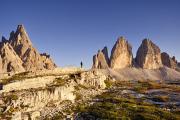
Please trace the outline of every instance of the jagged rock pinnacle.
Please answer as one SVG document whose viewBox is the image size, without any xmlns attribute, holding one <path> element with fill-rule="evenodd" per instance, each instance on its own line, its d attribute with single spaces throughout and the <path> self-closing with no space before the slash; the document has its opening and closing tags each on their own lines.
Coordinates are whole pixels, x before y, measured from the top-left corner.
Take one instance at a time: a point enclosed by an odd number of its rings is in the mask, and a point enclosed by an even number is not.
<svg viewBox="0 0 180 120">
<path fill-rule="evenodd" d="M 136 58 L 136 62 L 139 66 L 140 67 L 146 69 L 158 69 L 158 68 L 162 67 L 161 54 L 161 52 L 158 46 L 154 44 L 151 40 L 147 39 L 144 39 L 142 42 L 142 43 L 137 52 Z"/>
<path fill-rule="evenodd" d="M 133 58 L 132 53 L 132 48 L 130 44 L 126 41 L 124 37 L 119 37 L 114 46 L 111 52 L 110 63 L 110 67 L 114 69 L 119 69 L 123 68 L 130 67 L 132 66 L 132 62 Z"/>
<path fill-rule="evenodd" d="M 47 69 L 54 69 L 56 66 L 52 60 L 49 55 L 45 54 L 41 54 L 34 48 L 28 35 L 23 25 L 18 25 L 18 26 L 15 33 L 13 30 L 10 34 L 9 40 L 6 40 L 3 36 L 1 44 L 0 49 L 5 51 L 0 52 L 1 60 L 1 62 L 7 63 L 8 64 L 4 64 L 0 69 L 3 67 L 2 73 L 3 72 L 9 72 L 14 71 L 12 72 L 20 71 L 24 71 L 22 70 L 29 71 L 33 71 Z M 4 55 L 6 55 L 6 59 L 3 58 Z M 14 60 L 17 64 L 16 66 L 14 62 Z M 7 44 L 2 44 L 5 43 Z"/>
</svg>

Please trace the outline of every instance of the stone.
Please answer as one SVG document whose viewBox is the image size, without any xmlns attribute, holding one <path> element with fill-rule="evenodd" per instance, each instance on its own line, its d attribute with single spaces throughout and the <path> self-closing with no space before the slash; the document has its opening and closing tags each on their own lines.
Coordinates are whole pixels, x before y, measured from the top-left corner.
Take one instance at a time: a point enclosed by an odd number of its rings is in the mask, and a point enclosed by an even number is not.
<svg viewBox="0 0 180 120">
<path fill-rule="evenodd" d="M 97 69 L 94 69 L 96 70 L 86 72 L 82 72 L 81 75 L 80 73 L 81 79 L 78 84 L 80 84 L 86 86 L 86 87 L 93 86 L 99 89 L 103 89 L 106 88 L 105 80 L 109 79 L 108 78 L 108 76 L 107 76 L 103 73 Z"/>
<path fill-rule="evenodd" d="M 56 67 L 56 65 L 50 57 L 51 56 L 46 53 L 44 53 L 39 55 L 41 55 L 42 62 L 45 63 L 43 65 L 45 66 L 42 66 L 46 69 L 51 69 L 55 67 Z"/>
<path fill-rule="evenodd" d="M 126 41 L 124 37 L 119 37 L 114 46 L 112 49 L 111 53 L 110 62 L 110 67 L 113 69 L 120 69 L 128 67 L 131 67 L 132 65 L 133 57 L 132 52 L 132 48 L 130 44 L 129 45 L 128 41 Z"/>
<path fill-rule="evenodd" d="M 35 48 L 34 48 L 32 43 L 23 25 L 18 25 L 16 32 L 12 31 L 10 34 L 9 42 L 11 46 L 12 46 L 14 50 L 20 58 L 22 60 L 23 64 L 22 64 L 25 70 L 28 71 L 34 71 L 46 69 L 54 69 L 56 66 L 54 62 L 53 62 L 51 58 L 43 54 L 42 56 Z"/>
<path fill-rule="evenodd" d="M 93 58 L 93 64 L 92 68 L 96 69 L 97 67 L 98 69 L 98 60 L 97 55 L 94 55 Z"/>
<path fill-rule="evenodd" d="M 5 40 L 1 40 L 3 41 L 0 44 L 0 71 L 1 73 L 12 72 L 24 72 L 25 70 L 22 65 L 23 63 L 22 61 L 16 53 L 12 47 L 9 43 L 9 42 Z"/>
<path fill-rule="evenodd" d="M 177 64 L 180 69 L 180 62 L 177 63 Z"/>
<path fill-rule="evenodd" d="M 178 62 L 175 57 L 174 55 L 172 58 L 172 59 L 177 65 L 178 63 Z"/>
<path fill-rule="evenodd" d="M 31 120 L 38 120 L 40 117 L 40 112 L 38 111 L 34 111 L 31 115 Z"/>
<path fill-rule="evenodd" d="M 94 55 L 93 58 L 93 68 L 104 69 L 108 68 L 109 67 L 108 64 L 107 58 L 105 58 L 105 55 L 100 49 L 97 54 L 98 55 Z M 106 57 L 107 57 L 107 56 L 106 55 Z"/>
<path fill-rule="evenodd" d="M 171 58 L 167 53 L 163 52 L 162 54 L 161 52 L 161 57 L 163 65 L 164 65 L 170 68 L 175 69 L 177 66 L 177 62 L 174 56 Z"/>
<path fill-rule="evenodd" d="M 22 112 L 17 111 L 19 112 L 15 112 L 11 119 L 12 120 L 22 120 L 21 113 Z"/>
<path fill-rule="evenodd" d="M 102 50 L 102 54 L 103 53 L 108 65 L 109 65 L 110 61 L 108 54 L 108 49 L 106 45 Z"/>
<path fill-rule="evenodd" d="M 140 67 L 144 69 L 157 69 L 163 66 L 162 63 L 161 56 L 161 52 L 158 46 L 154 44 L 151 40 L 147 39 L 144 39 L 142 42 L 141 46 L 138 49 L 136 57 L 136 62 L 138 65 Z"/>
</svg>

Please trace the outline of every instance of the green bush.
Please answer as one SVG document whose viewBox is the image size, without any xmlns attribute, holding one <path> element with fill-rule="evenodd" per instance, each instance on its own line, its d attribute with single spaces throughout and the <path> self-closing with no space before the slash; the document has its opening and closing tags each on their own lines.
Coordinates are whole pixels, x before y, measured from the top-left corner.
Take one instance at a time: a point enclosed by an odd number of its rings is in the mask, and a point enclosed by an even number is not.
<svg viewBox="0 0 180 120">
<path fill-rule="evenodd" d="M 111 88 L 113 85 L 113 81 L 111 80 L 106 80 L 104 81 L 106 85 L 106 88 Z"/>
</svg>

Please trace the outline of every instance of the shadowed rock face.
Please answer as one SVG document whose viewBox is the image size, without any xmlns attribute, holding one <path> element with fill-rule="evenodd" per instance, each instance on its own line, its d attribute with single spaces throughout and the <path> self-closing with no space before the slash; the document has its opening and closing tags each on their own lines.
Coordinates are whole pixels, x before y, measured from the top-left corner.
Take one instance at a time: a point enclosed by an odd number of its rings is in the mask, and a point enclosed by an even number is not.
<svg viewBox="0 0 180 120">
<path fill-rule="evenodd" d="M 137 52 L 136 58 L 136 62 L 139 66 L 140 67 L 146 69 L 157 69 L 161 67 L 162 67 L 161 54 L 161 52 L 158 46 L 156 45 L 151 41 L 147 39 L 144 39 L 142 43 Z"/>
<path fill-rule="evenodd" d="M 110 60 L 108 54 L 108 50 L 106 46 L 102 49 L 102 51 L 103 53 L 108 65 L 110 64 Z"/>
<path fill-rule="evenodd" d="M 167 53 L 163 52 L 162 54 L 161 52 L 161 57 L 163 65 L 164 65 L 170 68 L 175 69 L 177 66 L 177 62 L 174 56 L 172 59 Z"/>
<path fill-rule="evenodd" d="M 6 65 L 7 64 L 3 65 L 6 66 L 2 72 L 8 72 L 17 71 L 15 72 L 22 71 L 18 69 L 22 69 L 26 71 L 33 71 L 45 69 L 54 69 L 56 66 L 52 60 L 49 55 L 45 54 L 40 55 L 38 51 L 34 48 L 32 43 L 28 36 L 25 29 L 23 25 L 18 25 L 16 32 L 12 31 L 10 34 L 10 36 L 9 40 L 7 40 L 4 38 L 2 38 L 2 41 L 0 49 L 5 49 L 4 54 L 5 54 L 9 55 L 7 59 L 11 59 L 10 63 Z M 0 62 L 5 60 L 6 61 L 2 56 Z M 15 66 L 15 62 L 11 62 L 14 61 L 19 62 Z M 1 57 L 3 54 L 4 53 L 0 53 Z M 9 46 L 4 48 L 5 45 L 7 46 Z M 13 55 L 15 56 L 17 57 L 13 57 Z M 7 44 L 3 44 L 4 43 L 5 43 Z M 6 67 L 6 71 L 5 69 Z M 18 61 L 17 60 L 18 58 Z"/>
<path fill-rule="evenodd" d="M 132 53 L 132 48 L 130 44 L 124 39 L 126 38 L 121 37 L 119 38 L 118 39 L 111 52 L 110 63 L 110 67 L 113 69 L 120 69 L 128 67 L 131 67 L 132 65 L 133 56 Z"/>
<path fill-rule="evenodd" d="M 95 55 L 93 56 L 93 68 L 104 69 L 108 68 L 108 61 L 107 60 L 108 58 L 106 58 L 108 56 L 104 54 L 105 53 L 99 50 L 98 52 L 97 55 Z M 106 57 L 105 57 L 106 56 Z"/>
</svg>

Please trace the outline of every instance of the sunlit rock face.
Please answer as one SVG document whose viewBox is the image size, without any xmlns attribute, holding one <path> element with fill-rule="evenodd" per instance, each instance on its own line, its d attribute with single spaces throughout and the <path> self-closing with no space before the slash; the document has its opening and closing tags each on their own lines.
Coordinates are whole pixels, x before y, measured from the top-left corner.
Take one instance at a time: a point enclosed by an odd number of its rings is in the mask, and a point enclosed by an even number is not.
<svg viewBox="0 0 180 120">
<path fill-rule="evenodd" d="M 162 67 L 161 54 L 161 52 L 158 46 L 154 44 L 151 40 L 145 39 L 142 42 L 142 43 L 137 52 L 136 59 L 136 63 L 137 63 L 139 67 L 146 69 L 158 69 L 158 68 Z"/>
<path fill-rule="evenodd" d="M 1 49 L 0 56 L 0 61 L 1 65 L 0 66 L 1 70 L 0 71 L 1 73 L 12 72 L 34 71 L 38 70 L 49 69 L 54 69 L 56 66 L 52 59 L 51 60 L 50 55 L 48 55 L 45 53 L 41 54 L 34 48 L 32 43 L 23 25 L 18 25 L 16 32 L 13 31 L 11 32 L 9 40 L 6 40 L 3 36 L 2 41 L 1 43 L 0 41 L 0 51 Z"/>
<path fill-rule="evenodd" d="M 95 54 L 93 57 L 93 68 L 105 69 L 109 67 L 108 62 L 109 64 L 108 52 L 107 51 L 107 47 L 103 47 L 105 48 L 101 51 L 99 50 L 96 56 Z"/>
<path fill-rule="evenodd" d="M 80 79 L 79 84 L 81 84 L 87 86 L 96 86 L 96 88 L 104 89 L 106 87 L 105 80 L 107 80 L 108 77 L 101 72 L 102 71 L 95 70 L 94 71 L 84 72 L 81 74 L 81 81 Z"/>
<path fill-rule="evenodd" d="M 22 65 L 23 63 L 22 61 L 16 53 L 12 47 L 7 40 L 6 42 L 5 39 L 6 38 L 3 38 L 1 43 L 0 44 L 0 73 L 13 72 L 21 72 L 25 71 L 25 70 Z"/>
<path fill-rule="evenodd" d="M 23 103 L 24 106 L 28 106 L 30 111 L 35 110 L 37 110 L 44 107 L 48 103 L 52 101 L 58 101 L 69 100 L 74 101 L 75 99 L 75 95 L 73 94 L 74 88 L 73 86 L 63 86 L 61 87 L 54 87 L 47 89 L 37 90 L 31 91 L 27 91 L 23 93 L 22 91 L 19 95 L 19 96 L 18 100 L 14 101 L 13 104 L 14 107 L 18 107 L 19 106 Z"/>
<path fill-rule="evenodd" d="M 124 37 L 119 37 L 113 48 L 111 52 L 110 63 L 110 67 L 113 69 L 120 69 L 128 67 L 131 67 L 132 65 L 133 56 L 132 53 L 132 48 L 130 44 L 126 41 Z"/>
<path fill-rule="evenodd" d="M 39 53 L 33 46 L 33 45 L 23 25 L 18 25 L 16 32 L 11 32 L 10 37 L 10 42 L 12 46 L 22 60 L 23 62 L 23 66 L 26 70 L 27 71 L 32 71 L 46 69 L 54 69 L 56 66 L 50 58 L 50 57 L 47 56 L 46 53 L 41 55 Z"/>
<path fill-rule="evenodd" d="M 19 76 L 23 75 L 24 79 L 12 81 L 6 83 L 0 91 L 0 105 L 7 106 L 3 108 L 4 114 L 11 112 L 11 116 L 13 120 L 23 119 L 35 119 L 36 117 L 40 117 L 40 119 L 46 118 L 46 115 L 50 115 L 52 117 L 57 114 L 54 112 L 60 112 L 71 109 L 71 106 L 80 104 L 79 103 L 78 99 L 87 100 L 90 98 L 90 95 L 95 96 L 103 92 L 106 87 L 107 82 L 106 84 L 105 80 L 109 80 L 111 78 L 103 72 L 105 70 L 100 70 L 94 69 L 96 70 L 83 71 L 75 70 L 73 68 L 71 73 L 67 72 L 58 72 L 51 70 L 52 75 L 46 74 L 38 76 L 35 72 L 30 72 L 29 74 L 25 74 L 20 73 Z M 16 109 L 16 111 L 11 111 L 11 109 Z"/>
<path fill-rule="evenodd" d="M 26 53 L 29 47 L 30 49 L 32 46 L 31 40 L 30 39 L 27 33 L 26 32 L 26 31 L 23 25 L 18 25 L 16 32 L 15 31 L 15 34 L 13 30 L 10 34 L 10 36 L 9 40 L 10 38 L 10 43 L 21 59 L 22 58 L 23 58 L 24 55 L 28 53 Z"/>
<path fill-rule="evenodd" d="M 175 69 L 177 66 L 177 62 L 174 56 L 172 59 L 167 53 L 163 52 L 162 54 L 161 52 L 161 57 L 163 65 L 164 65 L 170 68 Z"/>
<path fill-rule="evenodd" d="M 43 68 L 48 69 L 53 69 L 57 66 L 56 65 L 50 57 L 51 56 L 45 53 L 44 53 L 39 55 L 41 55 L 42 62 L 45 64 L 43 64 Z"/>
</svg>

